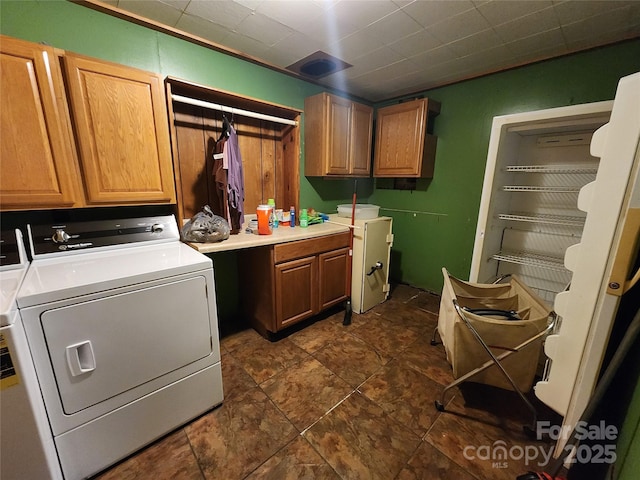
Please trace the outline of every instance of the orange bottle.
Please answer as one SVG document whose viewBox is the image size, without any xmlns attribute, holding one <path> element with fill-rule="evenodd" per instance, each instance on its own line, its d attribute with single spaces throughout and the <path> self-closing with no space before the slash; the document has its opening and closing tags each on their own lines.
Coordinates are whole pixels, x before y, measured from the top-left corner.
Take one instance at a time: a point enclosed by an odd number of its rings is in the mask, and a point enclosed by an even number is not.
<svg viewBox="0 0 640 480">
<path fill-rule="evenodd" d="M 272 207 L 268 205 L 258 205 L 257 209 L 258 231 L 259 235 L 268 235 L 272 234 L 272 226 L 271 219 Z"/>
</svg>

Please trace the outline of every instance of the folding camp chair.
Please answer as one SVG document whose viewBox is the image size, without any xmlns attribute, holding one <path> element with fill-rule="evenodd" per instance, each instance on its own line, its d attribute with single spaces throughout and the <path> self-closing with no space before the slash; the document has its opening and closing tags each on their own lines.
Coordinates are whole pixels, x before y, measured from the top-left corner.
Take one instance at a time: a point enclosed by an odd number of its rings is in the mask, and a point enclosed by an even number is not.
<svg viewBox="0 0 640 480">
<path fill-rule="evenodd" d="M 452 365 L 455 381 L 444 388 L 440 400 L 435 401 L 436 409 L 444 412 L 445 396 L 448 390 L 466 381 L 481 383 L 515 391 L 532 413 L 531 431 L 536 431 L 537 411 L 523 393 L 531 389 L 537 368 L 544 337 L 554 329 L 557 318 L 555 312 L 515 275 L 503 277 L 492 284 L 481 284 L 462 281 L 452 276 L 443 268 L 444 283 L 438 321 L 431 343 L 436 344 L 436 335 L 440 336 L 446 352 L 448 361 Z M 508 283 L 498 283 L 508 278 Z"/>
</svg>

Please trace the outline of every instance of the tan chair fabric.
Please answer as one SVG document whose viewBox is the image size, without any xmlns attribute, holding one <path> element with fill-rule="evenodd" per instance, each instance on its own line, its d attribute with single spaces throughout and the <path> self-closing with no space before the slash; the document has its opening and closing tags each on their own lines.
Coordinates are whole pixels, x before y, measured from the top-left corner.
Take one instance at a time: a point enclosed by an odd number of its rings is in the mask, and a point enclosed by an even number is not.
<svg viewBox="0 0 640 480">
<path fill-rule="evenodd" d="M 443 268 L 444 283 L 438 321 L 438 330 L 446 352 L 448 361 L 452 365 L 454 378 L 458 378 L 483 364 L 491 358 L 456 311 L 453 302 L 455 298 L 461 307 L 475 308 L 488 308 L 504 310 L 515 310 L 523 320 L 507 320 L 499 316 L 494 317 L 465 313 L 466 317 L 495 355 L 499 355 L 509 348 L 513 348 L 544 330 L 547 326 L 552 309 L 516 276 L 511 276 L 508 283 L 495 285 L 491 284 L 476 284 L 460 280 L 452 276 Z M 521 391 L 529 391 L 532 386 L 541 352 L 543 339 L 540 339 L 500 362 Z M 496 365 L 494 365 L 469 380 L 511 390 L 511 385 Z"/>
</svg>

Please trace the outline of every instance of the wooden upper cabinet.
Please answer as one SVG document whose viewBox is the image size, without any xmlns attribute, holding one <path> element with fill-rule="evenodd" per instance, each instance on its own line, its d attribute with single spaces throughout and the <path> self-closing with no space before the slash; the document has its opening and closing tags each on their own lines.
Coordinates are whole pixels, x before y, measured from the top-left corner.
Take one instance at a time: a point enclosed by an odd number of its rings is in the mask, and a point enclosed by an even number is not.
<svg viewBox="0 0 640 480">
<path fill-rule="evenodd" d="M 159 203 L 175 203 L 175 192 L 169 135 L 169 127 L 162 78 L 156 74 L 69 53 L 64 58 L 71 109 L 75 127 L 79 158 L 88 205 L 105 205 Z"/>
<path fill-rule="evenodd" d="M 77 206 L 79 194 L 78 176 L 74 158 L 62 77 L 53 48 L 2 36 L 0 43 L 0 60 L 1 82 L 0 86 L 1 118 L 0 130 L 2 138 L 0 144 L 0 206 L 2 210 L 40 208 L 60 208 Z"/>
<path fill-rule="evenodd" d="M 427 132 L 431 129 L 430 122 L 440 113 L 440 104 L 432 100 L 424 99 L 418 99 L 378 109 L 376 135 L 374 163 L 374 177 L 413 177 L 432 178 L 434 169 L 435 157 L 436 137 Z"/>
<path fill-rule="evenodd" d="M 305 99 L 305 176 L 370 176 L 371 145 L 373 120 L 373 108 L 360 104 L 344 98 L 326 93 L 322 93 Z"/>
</svg>

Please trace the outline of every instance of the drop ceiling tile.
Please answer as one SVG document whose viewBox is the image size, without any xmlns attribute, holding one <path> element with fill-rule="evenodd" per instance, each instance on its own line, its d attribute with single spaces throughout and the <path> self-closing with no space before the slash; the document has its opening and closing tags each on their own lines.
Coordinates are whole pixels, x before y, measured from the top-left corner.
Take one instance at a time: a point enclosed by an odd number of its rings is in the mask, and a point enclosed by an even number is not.
<svg viewBox="0 0 640 480">
<path fill-rule="evenodd" d="M 471 9 L 428 27 L 428 31 L 445 44 L 457 40 L 467 37 L 490 28 L 490 26 L 486 19 L 475 9 Z"/>
<path fill-rule="evenodd" d="M 182 14 L 182 11 L 164 3 L 152 0 L 120 0 L 118 4 L 119 8 L 121 8 L 154 21 L 173 27 L 175 26 Z"/>
<path fill-rule="evenodd" d="M 278 48 L 277 45 L 263 51 L 258 57 L 272 64 L 284 68 L 295 63 L 305 56 L 300 57 L 285 49 Z"/>
<path fill-rule="evenodd" d="M 417 0 L 392 0 L 392 4 L 393 3 L 399 7 L 402 8 L 410 4 L 415 2 Z"/>
<path fill-rule="evenodd" d="M 310 26 L 317 22 L 324 12 L 325 8 L 313 2 L 298 0 L 293 1 L 265 1 L 259 4 L 255 9 L 256 13 L 262 14 L 294 29 L 303 32 Z"/>
<path fill-rule="evenodd" d="M 405 59 L 395 63 L 390 64 L 375 71 L 373 73 L 376 77 L 389 80 L 394 79 L 403 78 L 410 74 L 416 73 L 418 69 L 416 64 L 407 59 Z"/>
<path fill-rule="evenodd" d="M 494 27 L 497 34 L 507 43 L 512 42 L 520 38 L 525 38 L 540 32 L 545 31 L 552 30 L 560 26 L 555 14 L 553 7 L 551 7 Z"/>
<path fill-rule="evenodd" d="M 543 50 L 547 50 L 551 48 L 558 48 L 566 50 L 564 39 L 561 28 L 557 28 L 547 31 L 538 33 L 534 35 L 516 40 L 507 44 L 507 47 L 517 55 L 520 56 L 538 52 Z"/>
<path fill-rule="evenodd" d="M 194 16 L 201 17 L 206 20 L 223 26 L 230 30 L 235 29 L 245 17 L 251 14 L 251 9 L 232 1 L 215 1 L 211 2 L 198 0 L 199 1 L 191 1 L 186 8 L 184 12 Z"/>
<path fill-rule="evenodd" d="M 333 8 L 335 13 L 340 15 L 340 18 L 349 22 L 359 28 L 363 28 L 399 10 L 398 6 L 387 0 L 342 0 L 335 4 Z"/>
<path fill-rule="evenodd" d="M 235 2 L 243 6 L 248 8 L 253 11 L 256 11 L 261 4 L 266 3 L 266 0 L 232 0 Z M 190 0 L 187 0 L 187 4 Z"/>
<path fill-rule="evenodd" d="M 402 10 L 398 10 L 393 13 L 383 18 L 363 29 L 362 31 L 371 36 L 386 44 L 392 43 L 402 37 L 408 36 L 422 30 L 422 26 Z"/>
<path fill-rule="evenodd" d="M 456 60 L 456 65 L 463 65 L 466 71 L 475 69 L 481 71 L 492 70 L 499 66 L 503 66 L 507 64 L 517 56 L 506 46 L 500 45 L 493 48 L 478 52 Z"/>
<path fill-rule="evenodd" d="M 421 68 L 429 68 L 435 65 L 441 64 L 457 57 L 455 54 L 446 44 L 411 57 L 409 59 Z"/>
<path fill-rule="evenodd" d="M 323 78 L 323 79 L 340 78 L 345 78 L 350 81 L 366 77 L 366 73 L 370 71 L 370 69 L 367 65 L 360 63 L 362 64 L 356 64 L 352 66 Z"/>
<path fill-rule="evenodd" d="M 492 25 L 499 25 L 530 14 L 535 12 L 552 6 L 551 0 L 524 0 L 516 1 L 492 0 L 482 4 L 477 7 L 482 16 Z"/>
<path fill-rule="evenodd" d="M 391 49 L 387 47 L 382 47 L 355 59 L 352 65 L 356 66 L 362 64 L 371 71 L 373 71 L 377 69 L 404 59 L 404 57 Z"/>
<path fill-rule="evenodd" d="M 325 10 L 321 15 L 303 29 L 295 28 L 320 43 L 329 45 L 339 40 L 356 32 L 358 28 L 350 23 L 337 18 L 329 12 Z"/>
<path fill-rule="evenodd" d="M 285 38 L 272 47 L 272 49 L 278 49 L 290 54 L 293 60 L 289 65 L 309 56 L 319 50 L 326 50 L 320 47 L 317 43 L 304 34 L 299 32 L 294 32 Z"/>
<path fill-rule="evenodd" d="M 346 37 L 329 45 L 327 52 L 347 62 L 352 63 L 358 58 L 370 53 L 375 50 L 382 48 L 385 45 L 375 37 L 367 33 L 360 31 Z"/>
<path fill-rule="evenodd" d="M 474 4 L 466 0 L 455 1 L 445 0 L 436 0 L 430 1 L 418 0 L 403 7 L 403 10 L 423 26 L 427 27 L 469 10 L 475 9 Z"/>
<path fill-rule="evenodd" d="M 179 29 L 205 39 L 221 44 L 224 39 L 231 31 L 222 26 L 192 15 L 183 14 L 178 21 L 175 28 Z"/>
<path fill-rule="evenodd" d="M 496 33 L 492 29 L 488 29 L 465 38 L 452 42 L 446 45 L 459 57 L 463 57 L 477 51 L 486 50 L 497 46 L 503 43 Z"/>
<path fill-rule="evenodd" d="M 409 36 L 404 37 L 388 45 L 390 48 L 407 57 L 411 57 L 420 53 L 437 47 L 442 45 L 442 42 L 436 38 L 427 30 L 423 29 Z"/>
<path fill-rule="evenodd" d="M 224 44 L 232 48 L 241 52 L 246 53 L 258 58 L 262 58 L 268 50 L 268 46 L 258 40 L 248 37 L 237 32 L 229 32 L 224 39 Z"/>
<path fill-rule="evenodd" d="M 598 15 L 606 11 L 614 10 L 626 6 L 637 4 L 637 0 L 629 1 L 618 1 L 612 0 L 610 1 L 568 1 L 560 3 L 554 5 L 554 9 L 561 24 L 567 24 L 586 19 L 595 15 Z"/>
<path fill-rule="evenodd" d="M 518 56 L 513 59 L 514 66 L 526 65 L 535 62 L 541 61 L 571 53 L 570 49 L 566 46 L 562 45 L 549 45 L 549 46 Z"/>
<path fill-rule="evenodd" d="M 237 33 L 250 37 L 270 47 L 293 33 L 291 29 L 284 25 L 270 18 L 258 13 L 252 13 L 245 18 L 236 28 Z"/>
<path fill-rule="evenodd" d="M 606 45 L 620 41 L 622 36 L 627 39 L 637 38 L 640 37 L 640 26 L 636 25 L 637 26 L 627 27 L 620 31 L 601 34 L 583 38 L 579 40 L 568 42 L 567 43 L 568 50 L 572 52 L 578 51 L 596 46 Z"/>
<path fill-rule="evenodd" d="M 163 3 L 171 6 L 182 11 L 185 9 L 188 4 L 189 4 L 190 0 L 161 0 L 161 3 Z"/>
<path fill-rule="evenodd" d="M 595 37 L 593 32 L 597 32 L 601 35 L 609 31 L 613 32 L 623 30 L 629 23 L 629 18 L 632 11 L 630 6 L 613 10 L 607 12 L 596 16 L 592 16 L 580 21 L 565 25 L 561 28 L 568 44 L 581 40 Z"/>
</svg>

